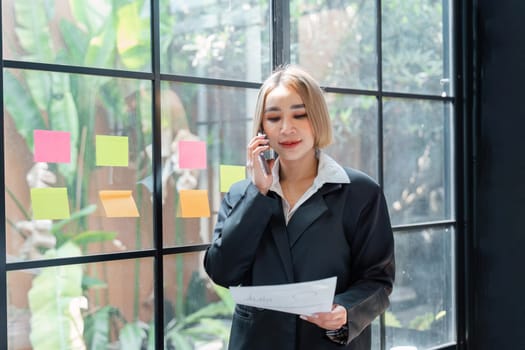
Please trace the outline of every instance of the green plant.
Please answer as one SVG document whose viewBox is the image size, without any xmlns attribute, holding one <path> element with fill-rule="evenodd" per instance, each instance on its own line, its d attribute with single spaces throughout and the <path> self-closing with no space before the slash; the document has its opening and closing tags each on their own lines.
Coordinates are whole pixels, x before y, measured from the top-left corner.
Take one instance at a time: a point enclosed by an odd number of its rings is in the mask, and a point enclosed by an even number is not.
<svg viewBox="0 0 525 350">
<path fill-rule="evenodd" d="M 138 113 L 132 116 L 141 118 L 144 107 L 140 103 L 141 82 L 135 87 L 104 76 L 85 76 L 47 71 L 25 70 L 4 70 L 4 98 L 7 114 L 13 121 L 17 132 L 25 141 L 29 150 L 33 149 L 33 131 L 39 129 L 60 130 L 69 131 L 72 150 L 70 163 L 46 164 L 46 168 L 56 179 L 56 184 L 67 187 L 71 201 L 72 213 L 70 218 L 53 224 L 46 234 L 53 237 L 45 247 L 37 247 L 38 251 L 45 258 L 82 255 L 86 253 L 90 244 L 115 240 L 117 233 L 100 230 L 90 230 L 87 218 L 97 209 L 90 198 L 90 180 L 96 167 L 94 144 L 89 139 L 95 132 L 95 124 L 107 125 L 113 133 L 137 130 L 133 136 L 136 154 L 145 148 L 141 120 L 133 120 L 128 114 L 130 99 L 137 105 Z M 92 67 L 143 69 L 149 62 L 149 21 L 142 13 L 142 1 L 111 1 L 111 6 L 100 6 L 88 1 L 69 1 L 72 18 L 57 18 L 55 7 L 21 1 L 13 2 L 16 23 L 15 30 L 17 42 L 21 49 L 20 56 L 22 60 L 47 63 L 63 63 Z M 74 298 L 81 297 L 90 288 L 99 288 L 106 286 L 96 278 L 86 275 L 81 266 L 65 266 L 44 270 L 35 277 L 29 296 L 32 321 L 40 323 L 33 327 L 30 336 L 33 347 L 39 349 L 72 349 L 75 341 L 83 341 L 81 328 L 75 331 L 78 337 L 70 339 L 71 325 L 83 324 L 81 313 L 76 314 L 74 320 L 67 306 Z M 30 229 L 37 233 L 37 223 L 32 220 L 30 210 L 26 210 L 18 199 L 17 189 L 5 189 L 9 196 L 24 214 Z M 47 271 L 68 272 L 69 279 L 57 284 L 56 277 Z M 22 234 L 16 223 L 7 219 L 14 231 Z M 140 250 L 140 231 L 137 227 L 137 245 Z M 138 305 L 138 287 L 135 291 L 135 305 Z M 136 280 L 141 279 L 137 265 L 135 276 Z M 134 128 L 120 129 L 128 122 Z M 140 164 L 141 158 L 136 166 L 147 168 L 147 164 Z M 46 293 L 41 286 L 47 286 L 50 293 Z M 52 22 L 59 23 L 54 31 Z M 139 315 L 136 307 L 133 315 Z"/>
<path fill-rule="evenodd" d="M 168 345 L 174 346 L 175 349 L 192 350 L 195 343 L 217 339 L 221 341 L 225 346 L 228 342 L 230 325 L 228 320 L 230 319 L 234 309 L 234 303 L 228 290 L 222 287 L 212 284 L 213 290 L 220 299 L 215 302 L 206 304 L 199 309 L 179 319 L 175 318 L 167 323 L 165 331 L 165 340 Z M 190 300 L 187 296 L 186 300 Z"/>
<path fill-rule="evenodd" d="M 442 318 L 446 316 L 446 311 L 441 311 L 434 315 L 431 311 L 424 314 L 416 316 L 409 324 L 409 328 L 415 329 L 421 331 L 423 331 L 431 329 L 433 325 L 437 322 L 439 322 Z"/>
<path fill-rule="evenodd" d="M 213 290 L 219 298 L 217 302 L 208 303 L 203 300 L 200 306 L 188 315 L 177 316 L 170 312 L 165 312 L 165 318 L 168 317 L 164 332 L 165 336 L 163 348 L 169 350 L 193 350 L 196 345 L 212 341 L 220 341 L 225 349 L 228 342 L 230 326 L 229 321 L 233 312 L 234 304 L 228 290 L 213 284 Z M 150 350 L 155 349 L 154 332 L 154 324 L 139 321 L 127 322 L 119 310 L 110 306 L 105 306 L 87 315 L 85 319 L 85 336 L 87 348 L 92 350 L 109 348 L 114 343 L 111 336 L 114 330 L 119 330 L 118 341 L 118 347 L 122 349 L 131 349 Z M 192 291 L 188 291 L 185 300 L 193 300 Z M 170 309 L 169 301 L 165 300 L 165 308 Z"/>
<path fill-rule="evenodd" d="M 385 325 L 391 327 L 401 328 L 402 326 L 401 322 L 398 320 L 394 313 L 390 311 L 386 311 L 385 314 Z"/>
<path fill-rule="evenodd" d="M 56 240 L 53 249 L 41 249 L 45 257 L 51 257 L 55 251 L 68 255 L 76 256 L 87 252 L 89 244 L 111 241 L 116 238 L 116 233 L 88 229 L 88 217 L 97 209 L 90 201 L 90 180 L 96 170 L 94 145 L 89 138 L 95 133 L 96 125 L 106 125 L 113 132 L 126 134 L 137 129 L 133 136 L 136 155 L 146 149 L 144 140 L 151 134 L 150 115 L 147 104 L 140 104 L 143 93 L 140 82 L 137 88 L 128 86 L 118 80 L 102 76 L 85 76 L 48 71 L 6 70 L 4 81 L 6 89 L 6 108 L 18 132 L 26 141 L 28 149 L 33 149 L 33 131 L 37 129 L 64 130 L 70 131 L 73 152 L 70 164 L 49 164 L 49 170 L 72 194 L 74 210 L 70 218 L 53 224 L 50 231 Z M 149 63 L 149 22 L 140 15 L 145 6 L 139 1 L 118 0 L 100 8 L 88 1 L 69 1 L 72 19 L 59 19 L 58 31 L 51 33 L 50 26 L 56 15 L 53 7 L 31 6 L 23 2 L 15 2 L 16 31 L 19 42 L 25 53 L 23 59 L 41 62 L 74 64 L 90 67 L 142 69 Z M 135 264 L 134 319 L 127 321 L 119 309 L 112 306 L 98 307 L 97 298 L 88 311 L 75 316 L 76 324 L 83 324 L 84 330 L 77 328 L 75 341 L 83 341 L 89 349 L 110 348 L 118 342 L 121 348 L 133 348 L 150 349 L 154 348 L 153 325 L 138 321 L 139 262 Z M 183 295 L 177 295 L 177 320 L 170 318 L 166 330 L 166 343 L 182 345 L 195 343 L 206 338 L 227 339 L 230 327 L 221 318 L 231 314 L 234 306 L 222 296 L 222 301 L 207 305 L 185 305 Z M 88 276 L 83 269 L 76 267 L 75 276 L 67 285 L 67 290 L 74 290 L 73 294 L 64 293 L 59 289 L 55 290 L 56 304 L 64 306 L 57 313 L 66 312 L 64 304 L 74 297 L 83 297 L 89 290 L 104 291 L 107 285 L 95 276 Z M 34 346 L 43 349 L 72 347 L 73 341 L 67 337 L 69 322 L 51 322 L 47 331 L 57 334 L 56 342 L 46 343 L 42 333 L 36 331 L 30 335 Z M 52 284 L 52 276 L 46 273 L 36 277 L 31 298 L 40 302 L 34 305 L 49 304 L 50 294 L 40 294 L 40 286 Z M 137 157 L 137 176 L 147 176 L 148 159 Z M 180 220 L 176 220 L 175 243 L 183 243 L 183 229 Z M 182 285 L 182 256 L 177 256 L 177 282 Z M 136 250 L 142 247 L 141 228 L 136 220 Z M 54 315 L 33 309 L 35 318 L 40 315 L 42 320 Z M 21 209 L 26 211 L 16 197 L 16 193 L 8 189 L 8 193 Z M 130 104 L 138 111 L 137 115 L 129 115 Z M 63 47 L 53 47 L 52 42 L 63 42 Z M 57 34 L 60 40 L 50 40 Z M 39 46 L 46 42 L 45 51 Z M 31 220 L 29 210 L 26 219 Z"/>
<path fill-rule="evenodd" d="M 82 267 L 77 265 L 68 265 L 43 269 L 33 280 L 28 296 L 31 313 L 31 331 L 30 338 L 34 350 L 52 350 L 69 349 L 83 345 L 82 331 L 83 321 L 80 313 L 80 309 L 83 298 L 81 289 Z M 80 254 L 80 250 L 74 243 L 67 243 L 56 249 L 50 249 L 44 255 L 49 258 L 54 257 L 75 256 Z"/>
<path fill-rule="evenodd" d="M 53 350 L 77 348 L 82 347 L 84 340 L 83 335 L 84 321 L 80 310 L 87 308 L 87 301 L 83 294 L 83 279 L 86 279 L 81 265 L 66 265 L 42 269 L 32 281 L 32 286 L 28 294 L 29 305 L 31 313 L 31 326 L 30 340 L 35 350 Z M 58 248 L 48 249 L 44 254 L 45 258 L 73 257 L 81 255 L 81 247 L 93 242 L 99 242 L 113 238 L 116 234 L 108 232 L 87 232 L 79 234 L 61 244 Z M 61 236 L 67 236 L 58 230 L 61 225 L 56 225 L 53 230 Z"/>
</svg>

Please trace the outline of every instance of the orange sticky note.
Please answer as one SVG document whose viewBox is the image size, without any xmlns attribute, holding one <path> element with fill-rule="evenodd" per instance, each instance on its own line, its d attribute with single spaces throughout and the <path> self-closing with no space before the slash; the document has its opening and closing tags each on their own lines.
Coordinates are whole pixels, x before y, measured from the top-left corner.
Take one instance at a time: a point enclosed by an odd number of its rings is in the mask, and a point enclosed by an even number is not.
<svg viewBox="0 0 525 350">
<path fill-rule="evenodd" d="M 245 166 L 227 165 L 220 165 L 220 192 L 227 192 L 231 186 L 233 184 L 246 178 L 246 170 Z"/>
<path fill-rule="evenodd" d="M 210 210 L 208 198 L 208 190 L 179 190 L 180 202 L 180 217 L 186 218 L 205 217 L 210 217 Z"/>
<path fill-rule="evenodd" d="M 135 202 L 132 196 L 132 190 L 106 190 L 104 191 L 99 191 L 99 197 L 102 203 L 107 217 L 140 217 Z"/>
<path fill-rule="evenodd" d="M 70 217 L 70 212 L 67 192 L 67 188 L 32 188 L 30 192 L 33 214 L 33 218 L 36 220 L 66 219 Z"/>
</svg>

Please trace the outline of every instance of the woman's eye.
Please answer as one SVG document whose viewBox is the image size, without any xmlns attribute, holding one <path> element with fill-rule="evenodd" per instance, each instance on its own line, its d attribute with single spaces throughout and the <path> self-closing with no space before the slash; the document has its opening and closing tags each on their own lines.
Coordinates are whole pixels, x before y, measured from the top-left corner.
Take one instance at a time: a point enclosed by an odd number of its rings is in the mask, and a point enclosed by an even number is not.
<svg viewBox="0 0 525 350">
<path fill-rule="evenodd" d="M 278 116 L 274 117 L 268 117 L 265 119 L 269 122 L 278 122 L 280 119 L 280 117 L 276 117 Z"/>
<path fill-rule="evenodd" d="M 307 118 L 307 114 L 306 113 L 304 114 L 296 115 L 295 118 L 298 119 Z"/>
</svg>

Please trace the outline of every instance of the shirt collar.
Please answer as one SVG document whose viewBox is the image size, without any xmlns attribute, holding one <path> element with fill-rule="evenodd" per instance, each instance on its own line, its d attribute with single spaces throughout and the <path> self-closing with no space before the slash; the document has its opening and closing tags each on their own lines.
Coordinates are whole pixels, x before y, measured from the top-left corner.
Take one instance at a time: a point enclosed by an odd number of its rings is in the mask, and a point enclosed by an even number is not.
<svg viewBox="0 0 525 350">
<path fill-rule="evenodd" d="M 340 165 L 332 158 L 325 153 L 319 150 L 317 153 L 318 160 L 319 159 L 317 175 L 312 186 L 318 189 L 325 183 L 338 183 L 342 184 L 351 182 L 350 178 L 342 166 Z M 280 166 L 279 159 L 277 158 L 272 168 L 273 182 L 269 189 L 280 194 L 281 188 L 279 181 L 279 172 Z"/>
</svg>

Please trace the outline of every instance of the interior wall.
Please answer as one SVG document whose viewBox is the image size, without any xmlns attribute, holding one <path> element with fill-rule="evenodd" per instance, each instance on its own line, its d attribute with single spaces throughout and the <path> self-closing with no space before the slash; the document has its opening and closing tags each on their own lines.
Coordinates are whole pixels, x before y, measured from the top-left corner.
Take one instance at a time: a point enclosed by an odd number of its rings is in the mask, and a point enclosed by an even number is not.
<svg viewBox="0 0 525 350">
<path fill-rule="evenodd" d="M 473 117 L 477 118 L 477 164 L 474 170 L 477 177 L 475 195 L 473 244 L 474 250 L 472 275 L 473 318 L 469 348 L 479 350 L 510 349 L 525 349 L 525 269 L 525 154 L 525 46 L 525 2 L 521 0 L 478 0 L 479 67 L 480 67 L 478 114 Z"/>
</svg>

